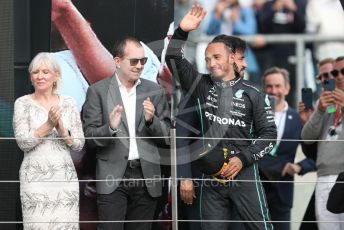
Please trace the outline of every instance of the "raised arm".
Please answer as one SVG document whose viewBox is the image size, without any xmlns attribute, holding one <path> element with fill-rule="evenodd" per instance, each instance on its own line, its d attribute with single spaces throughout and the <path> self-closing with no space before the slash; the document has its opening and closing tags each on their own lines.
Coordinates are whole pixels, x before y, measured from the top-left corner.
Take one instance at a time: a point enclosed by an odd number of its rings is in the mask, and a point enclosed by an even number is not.
<svg viewBox="0 0 344 230">
<path fill-rule="evenodd" d="M 192 64 L 186 59 L 184 55 L 183 48 L 188 37 L 188 33 L 192 31 L 197 29 L 204 18 L 206 13 L 203 8 L 195 4 L 184 17 L 180 23 L 179 27 L 175 31 L 169 44 L 167 51 L 166 58 L 166 62 L 168 66 L 172 73 L 173 77 L 180 79 L 181 85 L 185 90 L 189 90 L 194 83 L 198 81 L 200 76 L 198 72 Z"/>
<path fill-rule="evenodd" d="M 72 52 L 82 73 L 90 84 L 92 84 L 99 80 L 103 79 L 112 75 L 115 71 L 115 67 L 112 56 L 108 51 L 101 43 L 93 31 L 88 23 L 72 3 L 71 0 L 52 0 L 52 21 L 64 40 L 67 46 Z"/>
<path fill-rule="evenodd" d="M 191 9 L 188 12 L 183 18 L 180 23 L 180 27 L 183 31 L 188 32 L 190 32 L 196 30 L 200 25 L 206 14 L 206 11 L 199 5 L 193 5 Z"/>
<path fill-rule="evenodd" d="M 327 107 L 333 104 L 334 104 L 334 99 L 332 95 L 332 92 L 328 91 L 323 91 L 320 96 L 319 100 L 318 105 L 315 111 L 311 116 L 302 129 L 301 138 L 306 141 L 303 141 L 307 144 L 311 144 L 315 142 L 311 140 L 315 140 L 319 139 L 323 130 L 323 120 L 328 115 L 326 111 Z"/>
</svg>

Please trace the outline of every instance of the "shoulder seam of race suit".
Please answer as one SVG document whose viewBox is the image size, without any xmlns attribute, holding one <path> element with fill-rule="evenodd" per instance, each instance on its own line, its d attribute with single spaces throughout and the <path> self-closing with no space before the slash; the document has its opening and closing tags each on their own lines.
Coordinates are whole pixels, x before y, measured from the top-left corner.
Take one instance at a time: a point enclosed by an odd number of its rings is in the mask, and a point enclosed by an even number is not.
<svg viewBox="0 0 344 230">
<path fill-rule="evenodd" d="M 258 92 L 260 92 L 260 90 L 254 86 L 252 85 L 250 85 L 243 81 L 242 84 L 255 90 Z"/>
</svg>

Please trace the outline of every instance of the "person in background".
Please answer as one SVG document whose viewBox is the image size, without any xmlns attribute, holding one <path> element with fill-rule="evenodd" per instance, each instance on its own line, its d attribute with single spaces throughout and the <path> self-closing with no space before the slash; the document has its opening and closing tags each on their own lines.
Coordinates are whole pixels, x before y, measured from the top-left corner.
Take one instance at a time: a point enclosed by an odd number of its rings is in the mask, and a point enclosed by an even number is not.
<svg viewBox="0 0 344 230">
<path fill-rule="evenodd" d="M 330 190 L 333 186 L 338 176 L 344 169 L 344 157 L 342 153 L 342 143 L 335 140 L 344 140 L 343 126 L 342 124 L 344 101 L 344 57 L 341 56 L 335 59 L 334 68 L 330 73 L 335 80 L 335 90 L 331 91 L 322 90 L 318 104 L 314 112 L 303 127 L 301 136 L 306 144 L 311 144 L 316 142 L 311 140 L 328 140 L 317 142 L 317 161 L 316 161 L 318 181 L 316 185 L 315 203 L 316 209 L 316 216 L 318 223 L 318 227 L 320 230 L 327 229 L 343 229 L 344 227 L 343 223 L 336 221 L 344 221 L 344 214 L 334 214 L 326 210 L 326 206 Z M 336 111 L 332 113 L 327 112 L 327 108 L 330 106 L 335 106 Z"/>
<path fill-rule="evenodd" d="M 222 34 L 239 36 L 242 35 L 255 35 L 257 32 L 257 24 L 255 14 L 253 8 L 249 6 L 241 6 L 239 0 L 218 0 L 213 10 L 210 15 L 210 19 L 208 25 L 207 32 L 206 30 L 207 35 L 218 35 Z M 255 83 L 256 85 L 260 85 L 260 70 L 258 65 L 254 54 L 250 48 L 250 46 L 247 46 L 246 55 L 248 66 L 246 70 L 249 76 L 250 81 Z"/>
<path fill-rule="evenodd" d="M 308 0 L 306 8 L 306 32 L 314 36 L 335 36 L 344 37 L 344 28 L 337 25 L 344 25 L 344 16 L 340 1 L 334 0 Z M 329 41 L 325 42 L 314 42 L 315 47 L 314 51 L 315 51 L 314 55 L 318 61 L 320 61 L 326 58 L 336 58 L 344 53 L 344 41 Z"/>
<path fill-rule="evenodd" d="M 290 230 L 291 210 L 293 203 L 293 198 L 294 186 L 293 182 L 295 173 L 301 175 L 311 171 L 315 170 L 315 162 L 311 159 L 305 159 L 297 163 L 294 162 L 299 141 L 282 141 L 286 139 L 296 140 L 300 138 L 302 125 L 298 114 L 293 108 L 289 106 L 285 99 L 289 92 L 290 88 L 289 75 L 288 71 L 282 68 L 274 67 L 266 70 L 262 78 L 262 83 L 265 93 L 275 99 L 275 111 L 274 115 L 277 128 L 277 143 L 274 148 L 270 153 L 271 157 L 265 157 L 259 161 L 259 165 L 261 176 L 263 180 L 281 181 L 290 181 L 290 183 L 263 183 L 265 190 L 272 221 L 283 221 L 273 223 L 275 230 Z"/>
<path fill-rule="evenodd" d="M 55 228 L 66 229 L 79 229 L 79 185 L 77 175 L 71 156 L 71 150 L 80 151 L 84 144 L 84 136 L 78 110 L 75 101 L 71 97 L 59 96 L 58 89 L 61 83 L 60 68 L 57 62 L 51 53 L 39 53 L 32 60 L 29 67 L 30 78 L 35 92 L 21 97 L 16 100 L 14 107 L 13 128 L 18 145 L 24 153 L 24 158 L 20 170 L 20 194 L 22 206 L 24 229 L 50 229 L 53 221 Z"/>
<path fill-rule="evenodd" d="M 331 72 L 334 67 L 334 59 L 330 58 L 326 58 L 322 60 L 317 64 L 318 71 L 317 80 L 320 85 L 321 89 L 323 89 L 323 85 L 324 81 L 329 79 L 333 79 Z M 303 222 L 306 221 L 316 221 L 315 210 L 315 192 L 313 192 L 312 196 L 309 202 L 303 218 L 303 221 L 300 226 L 300 230 L 317 230 L 318 228 L 317 223 L 309 223 Z M 309 144 L 302 142 L 301 143 L 302 150 L 306 157 L 312 159 L 316 162 L 317 156 L 317 143 Z M 307 122 L 314 111 L 314 107 L 306 110 L 303 102 L 299 102 L 299 115 L 303 126 Z M 315 107 L 319 104 L 317 100 Z"/>
<path fill-rule="evenodd" d="M 255 34 L 257 31 L 257 26 L 255 17 L 253 9 L 250 7 L 244 7 L 240 6 L 239 0 L 218 0 L 211 14 L 210 19 L 208 26 L 207 33 L 209 35 L 216 35 L 220 34 L 235 35 L 240 35 L 238 34 L 244 35 Z"/>
<path fill-rule="evenodd" d="M 270 1 L 266 1 L 262 6 L 257 13 L 258 33 L 263 34 L 274 34 L 278 35 L 285 34 L 301 34 L 305 32 L 306 25 L 305 14 L 307 0 L 274 0 Z M 285 43 L 281 44 L 270 44 L 255 50 L 255 53 L 261 69 L 267 69 L 273 66 L 278 66 L 287 69 L 290 75 L 290 81 L 292 86 L 296 85 L 296 80 L 295 65 L 290 60 L 291 57 L 295 55 L 295 45 L 290 43 Z M 287 101 L 291 104 L 297 103 L 293 101 L 296 97 L 296 93 L 293 89 L 296 87 L 292 87 L 290 93 L 287 97 Z"/>
<path fill-rule="evenodd" d="M 321 90 L 323 90 L 324 81 L 326 80 L 333 79 L 331 72 L 333 70 L 334 66 L 334 59 L 330 58 L 326 58 L 322 60 L 317 64 L 318 71 L 318 75 L 316 77 L 317 82 L 321 85 L 320 86 Z M 311 108 L 307 110 L 305 110 L 305 107 L 303 102 L 299 102 L 299 112 L 302 124 L 303 125 L 306 123 L 314 111 L 314 108 Z M 316 102 L 316 106 L 318 103 L 319 102 Z"/>
</svg>

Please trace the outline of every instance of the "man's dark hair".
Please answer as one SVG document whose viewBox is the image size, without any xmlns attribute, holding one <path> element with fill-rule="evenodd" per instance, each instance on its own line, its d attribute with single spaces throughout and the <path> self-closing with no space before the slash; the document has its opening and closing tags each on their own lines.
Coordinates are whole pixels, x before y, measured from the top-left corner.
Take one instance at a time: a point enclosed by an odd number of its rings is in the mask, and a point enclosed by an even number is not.
<svg viewBox="0 0 344 230">
<path fill-rule="evenodd" d="M 232 53 L 240 52 L 244 53 L 246 50 L 247 46 L 246 42 L 238 37 L 221 34 L 221 35 L 216 36 L 210 43 L 222 43 L 224 44 L 229 48 Z"/>
<path fill-rule="evenodd" d="M 137 45 L 141 47 L 142 46 L 140 42 L 137 38 L 130 36 L 126 37 L 123 37 L 125 38 L 119 40 L 116 42 L 115 43 L 113 47 L 112 52 L 113 57 L 117 57 L 121 58 L 125 55 L 124 54 L 125 47 L 128 42 L 132 42 L 137 44 Z"/>
<path fill-rule="evenodd" d="M 335 62 L 339 62 L 343 60 L 344 60 L 344 56 L 340 56 L 336 58 L 335 61 Z"/>
</svg>

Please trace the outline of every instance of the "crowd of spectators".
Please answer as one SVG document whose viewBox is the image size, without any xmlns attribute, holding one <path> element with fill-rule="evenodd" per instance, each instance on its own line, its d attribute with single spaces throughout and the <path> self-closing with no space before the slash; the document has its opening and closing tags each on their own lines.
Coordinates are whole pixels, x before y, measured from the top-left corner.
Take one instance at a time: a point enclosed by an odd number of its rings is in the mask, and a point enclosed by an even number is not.
<svg viewBox="0 0 344 230">
<path fill-rule="evenodd" d="M 300 229 L 342 229 L 341 223 L 335 223 L 342 221 L 340 204 L 336 204 L 340 196 L 340 190 L 330 191 L 336 180 L 343 180 L 337 175 L 344 170 L 344 164 L 337 155 L 339 151 L 331 142 L 326 145 L 322 140 L 342 140 L 341 122 L 342 112 L 337 108 L 337 115 L 327 112 L 326 107 L 335 101 L 341 106 L 341 98 L 340 89 L 343 76 L 341 69 L 344 41 L 311 42 L 306 44 L 306 48 L 311 52 L 311 58 L 306 60 L 307 64 L 312 66 L 311 80 L 318 83 L 317 90 L 313 90 L 313 108 L 306 110 L 303 103 L 296 100 L 296 96 L 302 93 L 295 91 L 298 77 L 306 78 L 307 72 L 302 76 L 297 76 L 295 69 L 298 61 L 295 57 L 295 42 L 285 43 L 272 43 L 265 40 L 264 35 L 279 35 L 283 34 L 333 36 L 344 36 L 343 28 L 337 26 L 344 22 L 343 10 L 340 1 L 330 0 L 175 0 L 175 27 L 178 27 L 180 21 L 192 4 L 199 4 L 208 12 L 199 29 L 189 35 L 190 42 L 186 44 L 185 56 L 193 63 L 200 72 L 207 72 L 205 62 L 202 57 L 209 41 L 215 36 L 221 34 L 240 36 L 250 35 L 249 48 L 246 53 L 247 66 L 244 77 L 264 89 L 266 93 L 276 98 L 283 97 L 284 102 L 279 104 L 287 106 L 275 114 L 277 129 L 279 134 L 277 142 L 283 147 L 278 146 L 272 154 L 262 159 L 260 163 L 261 175 L 265 180 L 280 180 L 293 181 L 294 174 L 302 175 L 310 171 L 317 170 L 318 182 L 303 219 L 314 223 L 301 223 Z M 272 221 L 291 221 L 290 211 L 293 203 L 293 188 L 292 183 L 268 183 L 264 185 Z M 283 139 L 320 140 L 314 142 L 302 142 L 302 151 L 306 157 L 304 161 L 295 163 L 295 154 L 300 142 L 287 142 Z M 336 90 L 330 93 L 324 91 L 324 81 L 335 78 Z M 274 223 L 275 229 L 290 229 L 290 223 Z M 188 206 L 185 212 L 194 218 L 196 211 L 191 210 L 192 206 Z M 266 85 L 266 76 L 270 76 L 271 86 Z M 333 149 L 331 154 L 325 154 L 324 148 Z M 317 220 L 325 222 L 329 221 L 334 223 L 315 223 Z M 290 108 L 299 104 L 297 111 Z M 329 130 L 339 131 L 332 135 Z M 284 73 L 289 74 L 287 82 Z M 287 114 L 284 118 L 278 113 Z M 194 223 L 188 227 L 196 228 Z M 280 127 L 283 122 L 288 125 Z M 242 229 L 240 225 L 234 229 Z M 294 130 L 288 134 L 290 128 Z M 198 204 L 196 198 L 195 209 Z M 195 172 L 194 179 L 198 176 Z M 301 221 L 301 217 L 296 217 Z"/>
<path fill-rule="evenodd" d="M 317 227 L 321 229 L 343 229 L 343 218 L 341 204 L 336 202 L 336 197 L 340 196 L 340 190 L 331 191 L 338 177 L 344 170 L 344 160 L 341 150 L 341 142 L 336 140 L 344 140 L 342 120 L 344 112 L 344 42 L 335 41 L 307 44 L 313 56 L 311 61 L 318 64 L 313 66 L 321 93 L 316 103 L 310 108 L 306 108 L 303 102 L 299 103 L 298 113 L 290 105 L 296 104 L 295 95 L 302 92 L 295 92 L 296 77 L 295 68 L 295 43 L 268 43 L 263 36 L 269 34 L 311 34 L 343 36 L 344 30 L 335 25 L 343 25 L 344 15 L 339 0 L 305 0 L 175 0 L 175 27 L 179 27 L 179 22 L 196 2 L 204 8 L 207 14 L 198 30 L 190 34 L 189 38 L 195 42 L 188 46 L 186 55 L 197 67 L 200 72 L 207 72 L 203 56 L 211 37 L 219 35 L 212 44 L 223 43 L 222 46 L 235 47 L 237 41 L 233 40 L 226 42 L 229 38 L 221 35 L 252 36 L 248 48 L 232 50 L 236 57 L 230 68 L 233 79 L 247 78 L 263 90 L 265 99 L 263 108 L 274 108 L 274 113 L 264 113 L 277 128 L 277 144 L 269 150 L 263 150 L 266 156 L 258 161 L 260 174 L 264 180 L 282 180 L 287 183 L 277 185 L 273 183 L 264 184 L 271 221 L 283 221 L 287 223 L 273 223 L 275 229 L 290 229 L 291 210 L 293 199 L 293 179 L 296 174 L 302 175 L 308 172 L 317 170 L 318 181 L 315 193 L 315 216 L 312 220 L 320 221 Z M 60 16 L 56 1 L 52 8 L 52 17 L 54 26 L 64 37 L 63 51 L 53 53 L 58 61 L 67 64 L 74 62 L 70 71 L 81 70 L 74 80 L 82 79 L 75 96 L 79 104 L 79 111 L 85 99 L 87 88 L 89 93 L 98 86 L 88 86 L 110 76 L 115 71 L 129 81 L 124 64 L 129 60 L 131 68 L 139 66 L 140 70 L 134 82 L 153 87 L 157 81 L 161 84 L 166 68 L 163 57 L 161 62 L 151 63 L 157 71 L 147 73 L 143 70 L 147 60 L 147 47 L 138 40 L 123 44 L 124 48 L 134 46 L 139 57 L 129 59 L 119 54 L 110 55 L 103 45 L 98 41 L 90 27 L 74 8 L 69 8 L 73 14 L 69 14 L 74 21 Z M 185 206 L 182 212 L 187 218 L 196 220 L 200 217 L 196 210 L 200 204 L 200 187 L 190 179 L 201 177 L 201 170 L 187 165 L 179 165 L 178 177 L 183 174 L 185 178 L 180 180 L 180 197 Z M 144 124 L 146 129 L 162 130 L 153 125 L 155 109 L 158 105 L 153 105 L 154 97 L 148 97 L 144 102 Z M 153 169 L 149 164 L 145 165 L 142 156 L 129 155 L 112 168 L 117 168 L 121 165 L 132 169 L 145 168 Z M 191 148 L 198 148 L 198 141 L 182 143 L 177 141 L 177 146 L 182 155 L 189 155 L 188 163 L 192 162 Z M 248 220 L 243 217 L 247 209 L 238 203 L 229 211 L 233 220 Z M 179 113 L 177 119 L 187 122 L 197 131 L 201 127 L 191 115 Z M 92 115 L 95 107 L 85 103 L 83 119 L 100 119 L 98 114 Z M 297 163 L 294 162 L 297 149 L 301 139 L 306 159 Z M 109 132 L 113 137 L 124 128 L 118 124 L 108 128 L 103 136 L 108 136 Z M 102 187 L 97 184 L 98 200 L 105 194 L 112 193 L 116 189 L 105 191 L 109 186 Z M 179 107 L 180 111 L 183 106 L 195 108 L 194 102 L 186 95 Z M 186 136 L 191 132 L 177 121 L 177 135 Z M 110 216 L 105 218 L 101 214 L 109 214 L 109 210 L 98 208 L 99 220 L 112 220 Z M 98 60 L 97 71 L 88 64 L 88 56 Z M 86 193 L 92 191 L 92 195 L 86 196 L 94 202 L 96 190 L 80 188 Z M 214 205 L 208 202 L 207 216 L 217 211 Z M 152 197 L 160 197 L 160 184 L 156 190 L 148 191 Z M 74 25 L 78 25 L 80 31 L 79 42 L 74 36 Z M 147 219 L 152 219 L 157 201 L 152 205 L 148 205 L 151 213 Z M 184 224 L 181 229 L 199 229 L 199 226 Z M 241 99 L 244 90 L 239 89 L 234 97 Z M 327 85 L 329 81 L 334 81 L 334 88 L 329 90 Z M 143 79 L 148 75 L 153 78 L 154 84 Z M 150 229 L 150 224 L 138 226 L 146 229 Z M 156 175 L 160 174 L 160 167 L 156 166 Z M 208 40 L 196 40 L 204 35 Z M 235 229 L 243 229 L 239 222 Z M 167 81 L 171 78 L 172 73 L 168 72 Z M 241 201 L 247 206 L 250 200 Z M 185 177 L 184 170 L 191 173 Z M 168 43 L 169 32 L 166 38 L 166 47 Z M 226 178 L 232 180 L 236 175 Z M 121 215 L 123 210 L 116 209 Z M 253 85 L 249 87 L 259 91 Z M 238 103 L 240 105 L 245 109 L 246 105 Z M 284 142 L 290 138 L 293 142 Z M 87 47 L 84 54 L 82 47 Z M 212 72 L 210 78 L 216 75 Z M 101 86 L 98 91 L 104 91 Z M 164 108 L 169 106 L 164 102 Z M 122 180 L 122 174 L 117 177 Z M 141 175 L 137 178 L 147 178 Z M 121 148 L 118 152 L 125 152 Z M 202 199 L 208 201 L 212 199 Z"/>
<path fill-rule="evenodd" d="M 248 64 L 246 76 L 249 80 L 259 85 L 261 84 L 261 76 L 266 69 L 275 66 L 285 68 L 290 74 L 291 86 L 296 84 L 296 77 L 295 65 L 297 61 L 295 58 L 295 43 L 273 43 L 265 41 L 264 35 L 296 34 L 303 35 L 344 36 L 344 28 L 336 26 L 344 23 L 344 16 L 342 7 L 340 1 L 334 0 L 225 0 L 175 0 L 175 27 L 177 27 L 182 15 L 192 4 L 198 3 L 208 12 L 199 29 L 191 35 L 191 40 L 196 41 L 187 45 L 186 54 L 190 61 L 194 62 L 200 72 L 206 72 L 205 61 L 201 58 L 204 52 L 208 38 L 206 37 L 221 34 L 240 36 L 250 35 L 254 37 L 249 43 L 250 46 L 247 52 L 246 57 Z M 315 72 L 316 68 L 316 63 L 325 58 L 335 58 L 343 54 L 344 45 L 344 41 L 330 41 L 326 42 L 315 42 L 306 44 L 306 48 L 311 50 L 312 58 L 305 61 L 310 63 L 313 67 L 311 74 Z M 293 86 L 290 93 L 287 97 L 287 101 L 294 105 L 298 104 L 294 100 L 296 93 Z"/>
</svg>

